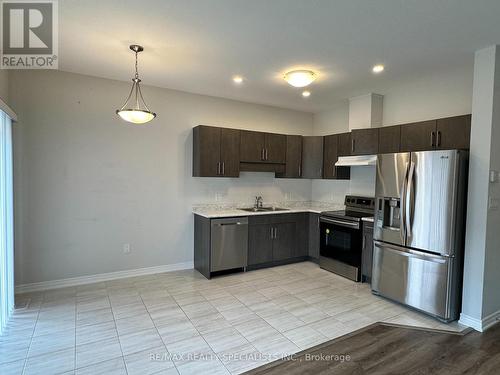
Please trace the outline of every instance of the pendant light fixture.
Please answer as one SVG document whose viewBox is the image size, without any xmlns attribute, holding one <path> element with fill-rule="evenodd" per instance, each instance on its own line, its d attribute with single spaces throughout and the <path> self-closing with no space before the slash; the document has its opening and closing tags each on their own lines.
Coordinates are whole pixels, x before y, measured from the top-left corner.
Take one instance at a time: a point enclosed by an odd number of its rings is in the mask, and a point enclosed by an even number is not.
<svg viewBox="0 0 500 375">
<path fill-rule="evenodd" d="M 140 81 L 138 73 L 138 54 L 145 49 L 139 45 L 130 45 L 130 49 L 135 53 L 135 77 L 132 79 L 133 83 L 131 90 L 124 104 L 116 113 L 125 121 L 137 124 L 143 124 L 148 122 L 155 118 L 156 114 L 149 109 L 143 98 L 140 86 Z"/>
</svg>

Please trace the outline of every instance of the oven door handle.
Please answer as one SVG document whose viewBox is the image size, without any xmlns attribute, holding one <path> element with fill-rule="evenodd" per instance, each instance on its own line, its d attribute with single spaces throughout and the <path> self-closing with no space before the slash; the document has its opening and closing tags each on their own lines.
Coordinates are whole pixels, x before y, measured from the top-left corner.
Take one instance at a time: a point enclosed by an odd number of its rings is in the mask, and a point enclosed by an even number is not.
<svg viewBox="0 0 500 375">
<path fill-rule="evenodd" d="M 359 222 L 351 222 L 335 219 L 323 217 L 320 217 L 320 222 L 323 222 L 337 225 L 354 229 L 358 229 L 361 227 L 360 226 Z"/>
</svg>

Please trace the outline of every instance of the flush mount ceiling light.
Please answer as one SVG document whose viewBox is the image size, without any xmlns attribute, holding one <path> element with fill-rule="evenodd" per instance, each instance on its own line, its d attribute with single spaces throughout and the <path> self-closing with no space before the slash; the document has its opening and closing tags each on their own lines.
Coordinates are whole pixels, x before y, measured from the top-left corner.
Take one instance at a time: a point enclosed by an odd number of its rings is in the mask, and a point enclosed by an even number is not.
<svg viewBox="0 0 500 375">
<path fill-rule="evenodd" d="M 313 82 L 318 76 L 312 71 L 308 70 L 293 70 L 295 71 L 290 71 L 284 74 L 284 80 L 294 87 L 303 87 L 307 86 Z"/>
<path fill-rule="evenodd" d="M 239 76 L 234 76 L 233 78 L 233 82 L 239 84 L 241 84 L 243 81 L 243 77 Z"/>
<path fill-rule="evenodd" d="M 375 73 L 381 73 L 385 69 L 384 65 L 380 64 L 376 64 L 378 65 L 373 66 L 372 71 Z"/>
<path fill-rule="evenodd" d="M 308 97 L 311 95 L 311 92 L 306 90 L 302 92 L 302 96 L 307 98 Z"/>
<path fill-rule="evenodd" d="M 145 49 L 139 45 L 130 45 L 130 49 L 135 53 L 135 77 L 132 79 L 133 83 L 131 90 L 124 104 L 116 113 L 125 121 L 137 124 L 143 124 L 148 122 L 155 118 L 156 114 L 149 109 L 143 98 L 140 86 L 140 81 L 138 73 L 138 54 Z"/>
</svg>

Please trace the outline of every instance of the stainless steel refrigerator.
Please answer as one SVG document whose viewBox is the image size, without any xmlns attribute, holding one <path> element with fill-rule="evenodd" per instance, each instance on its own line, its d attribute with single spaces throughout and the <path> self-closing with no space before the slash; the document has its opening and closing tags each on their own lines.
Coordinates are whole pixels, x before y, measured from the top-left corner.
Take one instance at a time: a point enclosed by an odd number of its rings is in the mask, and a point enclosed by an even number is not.
<svg viewBox="0 0 500 375">
<path fill-rule="evenodd" d="M 457 320 L 459 311 L 462 282 L 466 198 L 468 165 L 468 152 L 459 150 L 447 150 L 377 155 L 376 200 L 372 281 L 372 292 L 386 297 L 430 314 L 444 321 Z"/>
</svg>

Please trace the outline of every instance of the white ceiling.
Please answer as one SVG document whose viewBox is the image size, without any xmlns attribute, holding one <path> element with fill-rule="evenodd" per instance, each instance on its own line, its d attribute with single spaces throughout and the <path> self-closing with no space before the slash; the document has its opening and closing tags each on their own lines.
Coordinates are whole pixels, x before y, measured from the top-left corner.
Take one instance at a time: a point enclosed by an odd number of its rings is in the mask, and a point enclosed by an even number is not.
<svg viewBox="0 0 500 375">
<path fill-rule="evenodd" d="M 313 112 L 326 110 L 339 100 L 370 91 L 382 93 L 390 84 L 447 69 L 470 67 L 472 75 L 473 54 L 475 50 L 500 42 L 500 0 L 142 0 L 59 0 L 59 65 L 62 70 L 128 81 L 133 74 L 133 53 L 127 49 L 129 44 L 138 43 L 145 46 L 145 52 L 140 55 L 139 70 L 145 84 Z M 281 74 L 290 68 L 311 68 L 320 73 L 319 79 L 310 86 L 311 98 L 301 98 L 301 90 L 291 87 L 282 80 Z M 384 63 L 387 69 L 380 75 L 371 74 L 371 67 L 376 63 Z M 237 86 L 230 79 L 235 73 L 245 77 L 244 85 Z"/>
</svg>

